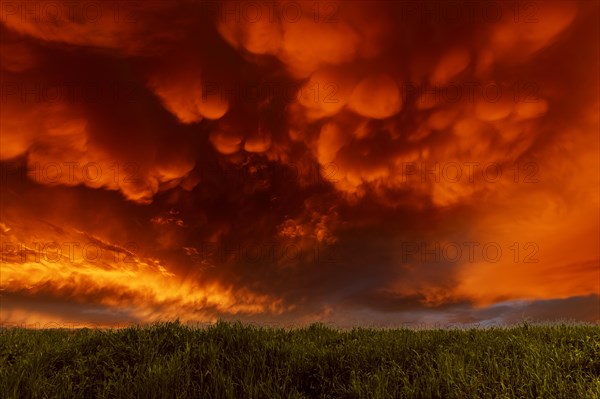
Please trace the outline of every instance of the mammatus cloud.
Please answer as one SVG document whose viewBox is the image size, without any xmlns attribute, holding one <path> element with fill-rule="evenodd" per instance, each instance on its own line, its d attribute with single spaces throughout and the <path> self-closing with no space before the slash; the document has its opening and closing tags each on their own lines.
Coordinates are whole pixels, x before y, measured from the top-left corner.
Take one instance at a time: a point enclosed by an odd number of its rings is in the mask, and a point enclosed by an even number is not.
<svg viewBox="0 0 600 399">
<path fill-rule="evenodd" d="M 194 322 L 222 318 L 301 323 L 319 320 L 343 324 L 515 322 L 518 318 L 600 320 L 599 184 L 598 4 L 584 1 L 512 2 L 175 2 L 81 2 L 74 3 L 2 2 L 0 19 L 0 125 L 2 266 L 0 319 L 5 323 L 71 322 L 104 324 L 179 319 Z"/>
</svg>

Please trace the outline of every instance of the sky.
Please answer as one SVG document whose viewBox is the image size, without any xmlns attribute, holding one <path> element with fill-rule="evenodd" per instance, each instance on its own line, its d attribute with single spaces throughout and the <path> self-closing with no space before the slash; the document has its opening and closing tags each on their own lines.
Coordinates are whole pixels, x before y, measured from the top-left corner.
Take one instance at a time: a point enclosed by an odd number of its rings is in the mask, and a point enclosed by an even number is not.
<svg viewBox="0 0 600 399">
<path fill-rule="evenodd" d="M 115 326 L 176 320 L 192 324 L 228 320 L 278 325 L 303 325 L 317 321 L 341 326 L 509 325 L 525 321 L 600 321 L 600 192 L 599 3 L 595 1 L 153 1 L 83 1 L 1 1 L 0 6 L 0 251 L 0 324 L 26 326 Z"/>
</svg>

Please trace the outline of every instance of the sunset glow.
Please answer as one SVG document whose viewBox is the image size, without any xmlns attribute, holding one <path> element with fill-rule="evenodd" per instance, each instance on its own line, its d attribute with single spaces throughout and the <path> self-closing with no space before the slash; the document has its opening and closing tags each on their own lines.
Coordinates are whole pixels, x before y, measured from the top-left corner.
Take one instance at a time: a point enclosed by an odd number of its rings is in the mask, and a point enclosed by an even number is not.
<svg viewBox="0 0 600 399">
<path fill-rule="evenodd" d="M 111 326 L 172 320 L 198 324 L 222 319 L 286 325 L 321 321 L 342 326 L 363 325 L 513 323 L 526 319 L 600 322 L 600 9 L 598 1 L 221 1 L 1 1 L 0 6 L 0 232 L 1 236 L 0 323 L 7 325 L 84 325 Z"/>
</svg>

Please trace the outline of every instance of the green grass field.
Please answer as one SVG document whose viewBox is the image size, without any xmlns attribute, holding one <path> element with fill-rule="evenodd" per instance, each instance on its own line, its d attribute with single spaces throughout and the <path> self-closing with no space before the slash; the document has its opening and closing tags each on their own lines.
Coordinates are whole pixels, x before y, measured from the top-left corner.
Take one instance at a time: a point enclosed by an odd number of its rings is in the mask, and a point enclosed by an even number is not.
<svg viewBox="0 0 600 399">
<path fill-rule="evenodd" d="M 234 323 L 220 322 L 207 328 L 197 330 L 174 322 L 150 327 L 115 330 L 42 330 L 8 329 L 0 330 L 0 398 L 54 397 L 229 398 L 561 398 L 600 398 L 600 327 L 564 324 L 549 326 L 522 325 L 518 327 L 462 330 L 355 329 L 342 331 L 319 325 L 295 329 L 262 328 Z"/>
</svg>

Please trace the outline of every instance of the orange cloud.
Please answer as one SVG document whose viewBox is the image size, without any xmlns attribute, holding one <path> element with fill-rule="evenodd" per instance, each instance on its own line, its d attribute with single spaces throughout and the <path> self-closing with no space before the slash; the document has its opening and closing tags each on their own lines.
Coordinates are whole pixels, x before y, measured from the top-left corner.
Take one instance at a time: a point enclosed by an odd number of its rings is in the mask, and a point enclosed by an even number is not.
<svg viewBox="0 0 600 399">
<path fill-rule="evenodd" d="M 583 320 L 594 320 L 592 301 L 598 294 L 599 238 L 598 49 L 598 3 L 585 1 L 511 2 L 487 4 L 428 1 L 422 2 L 122 2 L 60 4 L 56 10 L 40 2 L 5 2 L 0 8 L 0 155 L 2 256 L 2 322 L 70 321 L 108 325 L 113 321 L 151 321 L 178 317 L 192 322 L 237 317 L 247 320 L 372 320 L 376 322 L 417 319 L 429 322 L 514 321 L 521 310 L 542 317 L 555 309 Z M 82 251 L 83 245 L 103 251 L 97 260 Z M 72 255 L 70 242 L 83 244 Z"/>
</svg>

